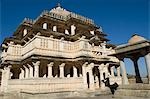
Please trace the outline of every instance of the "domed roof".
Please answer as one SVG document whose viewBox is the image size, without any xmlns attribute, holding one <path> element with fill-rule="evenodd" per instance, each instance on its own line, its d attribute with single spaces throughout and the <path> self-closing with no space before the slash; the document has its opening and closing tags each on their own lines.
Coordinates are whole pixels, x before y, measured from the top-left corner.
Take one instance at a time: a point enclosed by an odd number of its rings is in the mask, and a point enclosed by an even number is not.
<svg viewBox="0 0 150 99">
<path fill-rule="evenodd" d="M 128 44 L 133 44 L 141 41 L 145 41 L 146 39 L 143 37 L 136 34 L 135 34 L 129 39 Z"/>
<path fill-rule="evenodd" d="M 66 16 L 70 14 L 70 12 L 60 6 L 60 5 L 59 3 L 55 9 L 54 7 L 51 11 L 50 9 L 50 12 L 55 13 L 59 15 Z"/>
</svg>

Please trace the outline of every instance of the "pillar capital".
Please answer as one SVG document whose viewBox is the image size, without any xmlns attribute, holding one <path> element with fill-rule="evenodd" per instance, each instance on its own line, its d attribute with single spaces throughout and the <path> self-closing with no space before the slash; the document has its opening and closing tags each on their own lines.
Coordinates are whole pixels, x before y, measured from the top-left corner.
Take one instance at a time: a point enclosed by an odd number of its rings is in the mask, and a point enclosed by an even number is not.
<svg viewBox="0 0 150 99">
<path fill-rule="evenodd" d="M 40 65 L 40 61 L 36 61 L 38 62 L 33 62 L 31 63 L 35 66 L 39 66 Z"/>
<path fill-rule="evenodd" d="M 124 62 L 124 58 L 122 57 L 118 57 L 119 60 Z"/>
<path fill-rule="evenodd" d="M 24 71 L 22 70 L 24 69 L 20 68 L 21 71 Z"/>
<path fill-rule="evenodd" d="M 104 66 L 104 64 L 100 64 L 98 68 L 100 70 L 102 70 Z"/>
<path fill-rule="evenodd" d="M 50 66 L 51 68 L 54 64 L 54 62 L 49 62 L 51 63 L 47 64 L 48 68 Z"/>
<path fill-rule="evenodd" d="M 63 63 L 58 66 L 63 67 L 65 66 L 65 63 Z"/>
<path fill-rule="evenodd" d="M 31 65 L 29 64 L 26 65 L 30 68 L 31 68 Z"/>
<path fill-rule="evenodd" d="M 88 63 L 89 62 L 85 62 L 82 66 L 83 67 L 87 67 Z"/>
<path fill-rule="evenodd" d="M 94 67 L 94 63 L 91 63 L 87 66 L 91 69 Z"/>
<path fill-rule="evenodd" d="M 137 62 L 138 60 L 140 58 L 134 55 L 133 57 L 130 57 L 130 58 L 133 62 Z M 135 56 L 135 57 L 134 56 Z"/>
<path fill-rule="evenodd" d="M 11 68 L 12 66 L 13 65 L 8 65 L 8 68 Z"/>
<path fill-rule="evenodd" d="M 26 70 L 27 67 L 24 65 L 23 66 Z"/>
<path fill-rule="evenodd" d="M 4 67 L 4 70 L 7 70 L 11 68 L 13 66 L 9 65 L 6 67 Z"/>
</svg>

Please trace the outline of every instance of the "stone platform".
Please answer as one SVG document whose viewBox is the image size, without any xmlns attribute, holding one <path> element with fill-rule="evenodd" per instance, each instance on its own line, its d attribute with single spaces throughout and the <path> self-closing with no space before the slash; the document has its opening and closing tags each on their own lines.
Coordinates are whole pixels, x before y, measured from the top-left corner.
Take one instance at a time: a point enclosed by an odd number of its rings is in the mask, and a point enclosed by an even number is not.
<svg viewBox="0 0 150 99">
<path fill-rule="evenodd" d="M 143 98 L 142 97 L 146 98 L 150 98 L 150 84 L 130 84 L 128 85 L 123 85 L 119 86 L 117 91 L 115 93 L 115 97 L 130 96 L 139 97 Z"/>
<path fill-rule="evenodd" d="M 87 99 L 88 96 L 89 98 L 89 99 L 93 97 L 98 97 L 102 95 L 104 96 L 111 95 L 110 90 L 108 89 L 104 90 L 100 90 L 101 89 L 97 90 L 85 90 L 84 92 L 82 91 L 83 92 L 79 91 L 65 92 L 56 92 L 46 93 L 38 94 L 24 93 L 25 92 L 21 93 L 18 93 L 14 92 L 2 94 L 1 92 L 0 97 L 0 99 L 75 99 L 79 98 L 83 99 L 81 98 L 85 99 L 83 98 Z"/>
</svg>

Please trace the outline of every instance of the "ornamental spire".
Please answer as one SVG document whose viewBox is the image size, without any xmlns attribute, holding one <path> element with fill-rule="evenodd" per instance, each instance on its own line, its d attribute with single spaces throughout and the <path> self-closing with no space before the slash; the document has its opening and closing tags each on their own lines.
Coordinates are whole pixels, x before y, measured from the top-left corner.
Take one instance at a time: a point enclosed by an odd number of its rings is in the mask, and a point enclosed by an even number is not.
<svg viewBox="0 0 150 99">
<path fill-rule="evenodd" d="M 57 7 L 61 7 L 61 4 L 59 3 L 58 2 Z"/>
</svg>

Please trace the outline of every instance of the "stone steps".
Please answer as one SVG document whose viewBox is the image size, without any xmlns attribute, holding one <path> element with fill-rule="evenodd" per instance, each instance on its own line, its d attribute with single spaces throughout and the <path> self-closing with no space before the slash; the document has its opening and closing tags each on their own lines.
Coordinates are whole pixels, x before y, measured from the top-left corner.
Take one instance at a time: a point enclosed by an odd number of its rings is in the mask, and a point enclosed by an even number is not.
<svg viewBox="0 0 150 99">
<path fill-rule="evenodd" d="M 13 98 L 14 99 L 49 99 L 48 97 L 52 97 L 50 99 L 60 99 L 67 98 L 78 97 L 82 98 L 80 97 L 84 98 L 89 97 L 94 97 L 103 95 L 107 95 L 111 93 L 110 92 L 109 90 L 102 90 L 98 89 L 100 90 L 88 90 L 82 91 L 66 92 L 61 92 L 47 93 L 43 93 L 39 94 L 38 92 L 38 94 L 26 93 L 15 93 L 17 92 L 6 93 L 3 95 L 9 99 L 11 99 L 12 96 Z"/>
<path fill-rule="evenodd" d="M 148 84 L 137 84 L 133 85 L 129 85 L 119 86 L 118 90 L 115 92 L 115 97 L 130 96 L 141 97 L 142 99 L 142 97 L 146 98 L 150 98 L 150 85 Z"/>
</svg>

